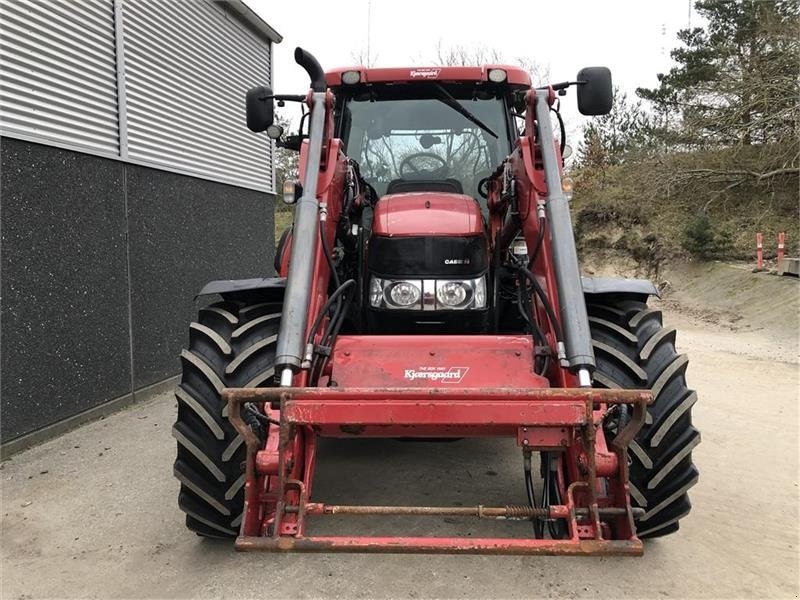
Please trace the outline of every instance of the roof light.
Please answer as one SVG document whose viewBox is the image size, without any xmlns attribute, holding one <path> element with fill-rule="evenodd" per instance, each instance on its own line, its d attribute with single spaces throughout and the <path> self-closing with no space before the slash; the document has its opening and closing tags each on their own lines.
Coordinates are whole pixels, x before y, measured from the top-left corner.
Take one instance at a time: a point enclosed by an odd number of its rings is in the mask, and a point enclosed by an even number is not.
<svg viewBox="0 0 800 600">
<path fill-rule="evenodd" d="M 507 77 L 507 72 L 503 69 L 490 69 L 488 73 L 488 79 L 495 83 L 501 83 L 506 81 Z"/>
<path fill-rule="evenodd" d="M 359 83 L 361 79 L 360 72 L 356 70 L 352 70 L 343 72 L 341 76 L 342 83 L 346 85 L 353 85 Z"/>
</svg>

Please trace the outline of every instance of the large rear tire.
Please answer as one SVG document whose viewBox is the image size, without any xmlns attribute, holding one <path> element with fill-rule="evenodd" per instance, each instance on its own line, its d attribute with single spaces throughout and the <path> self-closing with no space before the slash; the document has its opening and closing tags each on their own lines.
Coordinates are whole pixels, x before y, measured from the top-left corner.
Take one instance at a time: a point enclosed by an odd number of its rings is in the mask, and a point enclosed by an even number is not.
<svg viewBox="0 0 800 600">
<path fill-rule="evenodd" d="M 177 457 L 174 464 L 174 474 L 181 484 L 178 500 L 179 507 L 186 515 L 186 527 L 202 536 L 213 537 L 232 537 L 236 535 L 241 521 L 244 497 L 244 471 L 245 449 L 242 439 L 227 419 L 227 408 L 220 399 L 223 387 L 269 387 L 273 385 L 275 346 L 282 308 L 280 303 L 248 303 L 237 301 L 222 301 L 201 309 L 196 322 L 190 324 L 189 348 L 181 353 L 182 377 L 176 392 L 178 403 L 178 416 L 172 432 L 177 442 Z"/>
<path fill-rule="evenodd" d="M 637 521 L 638 536 L 642 538 L 658 537 L 678 531 L 680 520 L 689 513 L 691 506 L 687 492 L 698 480 L 698 471 L 692 461 L 692 450 L 700 441 L 700 433 L 692 426 L 691 409 L 697 398 L 696 393 L 687 387 L 685 376 L 688 358 L 677 353 L 675 347 L 676 330 L 662 327 L 662 312 L 649 308 L 642 300 L 623 296 L 598 296 L 586 298 L 596 362 L 595 387 L 651 390 L 655 400 L 648 410 L 646 423 L 629 448 L 631 497 L 633 505 L 645 509 L 645 515 Z M 611 436 L 617 427 L 615 419 L 609 419 L 606 424 Z"/>
</svg>

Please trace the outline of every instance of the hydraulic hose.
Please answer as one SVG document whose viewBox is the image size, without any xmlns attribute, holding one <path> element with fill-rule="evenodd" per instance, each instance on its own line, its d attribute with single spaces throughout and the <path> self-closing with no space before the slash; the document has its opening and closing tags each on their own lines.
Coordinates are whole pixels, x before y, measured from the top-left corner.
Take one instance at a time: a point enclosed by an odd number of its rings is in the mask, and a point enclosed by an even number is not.
<svg viewBox="0 0 800 600">
<path fill-rule="evenodd" d="M 309 333 L 307 345 L 311 349 L 306 352 L 311 354 L 311 366 L 309 380 L 312 384 L 315 383 L 327 363 L 329 356 L 324 355 L 320 369 L 316 350 L 313 345 L 314 337 L 323 319 L 335 302 L 336 308 L 320 341 L 320 346 L 331 348 L 344 320 L 349 306 L 349 300 L 344 304 L 341 298 L 344 293 L 357 282 L 353 279 L 349 279 L 337 288 L 330 296 L 316 318 Z"/>
<path fill-rule="evenodd" d="M 525 288 L 527 297 L 527 286 L 523 280 L 519 278 L 517 289 L 517 307 L 523 319 L 529 326 L 533 337 L 535 346 L 548 347 L 552 355 L 552 350 L 541 328 L 536 320 L 530 318 L 531 311 L 528 303 L 523 304 L 523 285 Z M 534 360 L 535 366 L 534 372 L 540 375 L 545 373 L 549 364 L 549 357 L 545 356 L 541 365 L 539 365 L 539 357 L 535 356 Z"/>
<path fill-rule="evenodd" d="M 334 289 L 338 289 L 340 286 L 340 279 L 333 260 L 330 248 L 329 248 L 324 228 L 325 222 L 320 219 L 320 238 L 324 256 L 329 267 L 330 273 L 334 283 Z M 337 315 L 341 312 L 342 306 L 342 298 L 341 293 L 337 298 L 336 308 L 333 314 Z M 312 331 L 312 336 L 316 329 L 315 327 Z"/>
<path fill-rule="evenodd" d="M 343 306 L 338 307 L 338 312 L 334 314 L 322 338 L 321 345 L 327 348 L 332 349 L 346 317 L 351 303 L 352 297 L 348 296 L 347 300 L 344 302 Z M 319 377 L 323 374 L 330 359 L 330 353 L 324 353 L 319 363 L 319 367 L 315 364 L 312 370 L 313 380 L 315 384 Z"/>
<path fill-rule="evenodd" d="M 545 217 L 540 215 L 539 220 L 539 224 L 536 242 L 535 243 L 534 249 L 529 258 L 529 265 L 532 265 L 537 257 L 542 245 L 544 237 L 545 231 Z"/>
<path fill-rule="evenodd" d="M 330 309 L 334 302 L 337 302 L 342 294 L 350 287 L 356 283 L 354 279 L 349 279 L 339 286 L 328 298 L 314 321 L 307 340 L 307 344 L 313 343 L 314 336 L 322 320 Z"/>
<path fill-rule="evenodd" d="M 541 452 L 540 457 L 542 465 L 544 484 L 543 483 L 541 506 L 548 509 L 551 505 L 550 496 L 552 490 L 556 506 L 562 503 L 557 483 L 553 477 L 554 472 L 551 467 L 551 456 L 549 452 Z M 549 532 L 552 539 L 562 539 L 565 535 L 566 528 L 564 523 L 561 519 L 554 520 L 549 518 L 547 523 Z"/>
<path fill-rule="evenodd" d="M 533 486 L 531 470 L 531 451 L 527 449 L 523 451 L 523 459 L 524 475 L 528 505 L 534 508 L 538 508 L 537 501 Z M 534 518 L 532 522 L 534 531 L 534 537 L 537 539 L 543 539 L 543 528 L 541 520 L 538 518 Z"/>
<path fill-rule="evenodd" d="M 496 242 L 493 251 L 493 280 L 492 284 L 493 296 L 493 324 L 495 333 L 499 333 L 499 327 L 500 313 L 499 306 L 500 272 L 500 246 Z"/>
<path fill-rule="evenodd" d="M 328 244 L 324 229 L 324 221 L 320 220 L 319 225 L 320 233 L 320 237 L 324 254 L 332 276 L 334 281 L 334 288 L 338 288 L 340 285 L 339 277 L 334 264 L 330 248 Z"/>
<path fill-rule="evenodd" d="M 522 266 L 516 266 L 517 270 L 525 276 L 532 284 L 535 292 L 541 301 L 546 312 L 558 342 L 563 342 L 563 331 L 550 301 L 543 289 L 530 270 Z"/>
</svg>

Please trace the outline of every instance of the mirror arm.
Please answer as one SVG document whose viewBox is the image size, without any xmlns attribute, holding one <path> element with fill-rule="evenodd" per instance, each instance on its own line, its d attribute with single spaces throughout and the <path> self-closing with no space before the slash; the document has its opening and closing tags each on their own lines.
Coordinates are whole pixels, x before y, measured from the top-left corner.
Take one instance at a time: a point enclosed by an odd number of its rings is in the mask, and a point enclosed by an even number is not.
<svg viewBox="0 0 800 600">
<path fill-rule="evenodd" d="M 576 81 L 569 81 L 552 84 L 551 87 L 556 91 L 563 90 L 573 85 L 582 85 L 588 82 L 584 80 L 578 80 Z"/>
<path fill-rule="evenodd" d="M 301 95 L 272 94 L 259 97 L 258 100 L 268 100 L 272 99 L 282 101 L 305 102 L 307 96 Z"/>
</svg>

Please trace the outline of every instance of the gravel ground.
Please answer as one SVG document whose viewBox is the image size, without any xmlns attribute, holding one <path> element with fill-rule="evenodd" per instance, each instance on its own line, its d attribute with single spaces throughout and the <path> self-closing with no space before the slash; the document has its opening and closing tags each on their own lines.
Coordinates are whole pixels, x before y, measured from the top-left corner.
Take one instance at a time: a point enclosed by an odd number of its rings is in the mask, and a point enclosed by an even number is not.
<svg viewBox="0 0 800 600">
<path fill-rule="evenodd" d="M 646 543 L 644 558 L 593 558 L 385 555 L 280 555 L 236 554 L 228 544 L 199 539 L 185 530 L 176 504 L 177 482 L 172 478 L 174 401 L 169 394 L 88 425 L 14 457 L 0 465 L 2 488 L 2 598 L 153 598 L 157 597 L 382 598 L 386 597 L 511 598 L 549 597 L 674 598 L 798 597 L 798 367 L 796 346 L 784 348 L 775 361 L 773 340 L 767 332 L 735 331 L 672 311 L 665 320 L 679 329 L 679 350 L 690 354 L 689 382 L 701 395 L 694 414 L 704 440 L 694 453 L 702 477 L 692 494 L 694 510 L 675 536 Z M 446 444 L 330 440 L 322 448 L 315 493 L 326 501 L 419 501 L 432 504 L 520 502 L 524 499 L 519 454 L 512 441 L 467 440 Z M 412 523 L 431 532 L 466 533 L 466 521 Z M 353 530 L 378 531 L 379 524 L 351 521 Z"/>
</svg>

